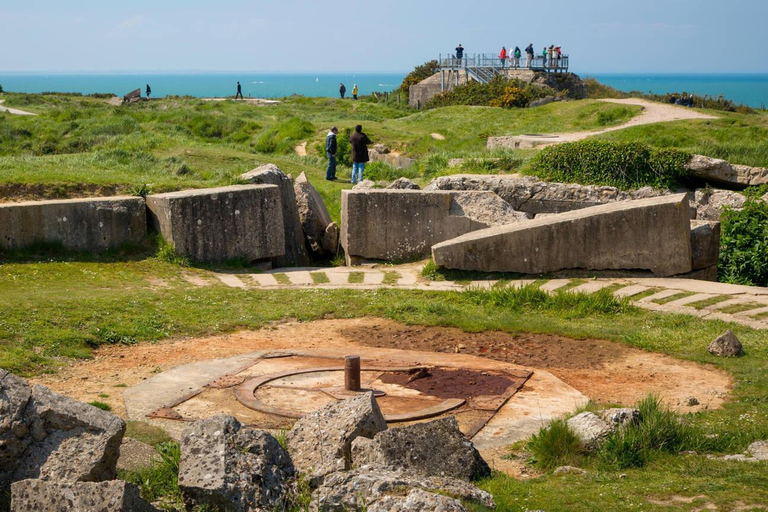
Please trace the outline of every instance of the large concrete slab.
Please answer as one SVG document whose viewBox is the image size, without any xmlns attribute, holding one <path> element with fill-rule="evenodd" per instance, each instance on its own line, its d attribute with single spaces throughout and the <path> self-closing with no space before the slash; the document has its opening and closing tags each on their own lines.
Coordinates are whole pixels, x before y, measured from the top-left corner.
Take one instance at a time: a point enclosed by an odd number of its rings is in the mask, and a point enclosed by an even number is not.
<svg viewBox="0 0 768 512">
<path fill-rule="evenodd" d="M 226 187 L 175 192 L 148 196 L 147 203 L 150 220 L 155 230 L 159 231 L 167 242 L 172 243 L 178 253 L 200 262 L 220 262 L 232 259 L 243 258 L 253 261 L 273 258 L 285 254 L 285 238 L 280 191 L 276 185 L 239 185 Z"/>
<path fill-rule="evenodd" d="M 147 230 L 145 202 L 142 197 L 117 196 L 119 197 L 38 201 L 4 204 L 0 204 L 0 249 L 20 249 L 39 242 L 52 243 L 61 243 L 66 249 L 95 252 L 117 247 L 126 243 L 138 243 L 145 237 Z"/>
<path fill-rule="evenodd" d="M 449 268 L 495 272 L 515 272 L 535 274 L 567 269 L 605 270 L 610 269 L 647 269 L 659 276 L 670 276 L 691 271 L 691 239 L 687 195 L 679 194 L 669 196 L 616 203 L 588 208 L 528 222 L 495 227 L 473 232 L 433 246 L 432 253 L 436 264 Z"/>
<path fill-rule="evenodd" d="M 365 189 L 342 192 L 342 242 L 349 264 L 358 259 L 400 261 L 427 256 L 432 245 L 488 226 L 526 220 L 526 215 L 513 210 L 511 206 L 494 193 L 486 191 L 459 192 L 455 191 L 434 191 Z"/>
</svg>

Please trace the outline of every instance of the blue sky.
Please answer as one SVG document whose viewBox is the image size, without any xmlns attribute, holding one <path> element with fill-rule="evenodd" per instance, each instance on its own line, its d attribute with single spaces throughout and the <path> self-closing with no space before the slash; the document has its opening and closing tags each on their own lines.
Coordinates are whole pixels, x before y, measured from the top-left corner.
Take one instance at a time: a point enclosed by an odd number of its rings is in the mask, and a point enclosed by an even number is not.
<svg viewBox="0 0 768 512">
<path fill-rule="evenodd" d="M 404 72 L 461 44 L 470 52 L 497 52 L 503 46 L 524 48 L 530 41 L 537 49 L 550 44 L 562 45 L 575 72 L 660 73 L 768 73 L 768 60 L 764 56 L 767 44 L 768 0 L 529 0 L 525 1 L 407 0 L 344 1 L 324 0 L 275 0 L 271 1 L 127 0 L 121 1 L 1 0 L 0 5 L 0 71 L 148 71 L 365 72 Z"/>
</svg>

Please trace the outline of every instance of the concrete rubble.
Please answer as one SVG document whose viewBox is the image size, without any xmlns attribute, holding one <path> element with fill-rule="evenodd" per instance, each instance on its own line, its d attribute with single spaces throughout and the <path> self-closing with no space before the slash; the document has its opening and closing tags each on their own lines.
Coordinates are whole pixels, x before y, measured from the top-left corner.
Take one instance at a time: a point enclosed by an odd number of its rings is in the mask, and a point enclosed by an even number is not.
<svg viewBox="0 0 768 512">
<path fill-rule="evenodd" d="M 333 255 L 337 252 L 339 232 L 337 224 L 332 221 L 329 213 L 320 195 L 307 179 L 306 174 L 302 172 L 295 180 L 294 187 L 301 225 L 308 245 L 312 252 L 319 255 Z"/>
<path fill-rule="evenodd" d="M 13 504 L 12 511 L 17 512 L 107 511 L 112 512 L 156 512 L 156 508 L 140 497 L 139 490 L 135 485 L 121 481 L 108 481 L 96 483 L 90 482 L 54 482 L 35 479 L 28 479 L 14 482 L 11 487 L 11 500 Z"/>
<path fill-rule="evenodd" d="M 723 160 L 700 155 L 693 155 L 686 168 L 692 176 L 699 178 L 711 184 L 723 186 L 738 189 L 743 189 L 749 186 L 755 186 L 768 183 L 768 169 L 735 164 Z"/>
<path fill-rule="evenodd" d="M 588 451 L 596 451 L 601 445 L 606 437 L 620 428 L 626 427 L 640 420 L 640 412 L 636 409 L 618 408 L 594 412 L 583 412 L 567 420 L 568 426 L 580 441 L 584 449 Z"/>
</svg>

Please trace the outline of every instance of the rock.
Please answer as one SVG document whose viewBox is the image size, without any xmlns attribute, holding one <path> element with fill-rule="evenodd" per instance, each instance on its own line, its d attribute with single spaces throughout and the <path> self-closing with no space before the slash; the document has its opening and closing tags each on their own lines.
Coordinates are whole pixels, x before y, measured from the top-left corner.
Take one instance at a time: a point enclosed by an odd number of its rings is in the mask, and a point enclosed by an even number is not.
<svg viewBox="0 0 768 512">
<path fill-rule="evenodd" d="M 697 398 L 693 397 L 688 397 L 688 398 L 684 400 L 684 405 L 688 406 L 689 407 L 693 407 L 699 405 L 700 403 Z"/>
<path fill-rule="evenodd" d="M 729 329 L 722 335 L 713 341 L 708 348 L 708 352 L 715 355 L 723 357 L 738 357 L 744 355 L 743 345 L 733 332 Z"/>
<path fill-rule="evenodd" d="M 374 465 L 401 468 L 429 476 L 448 476 L 468 480 L 479 478 L 490 475 L 490 468 L 473 445 L 459 429 L 455 416 L 450 416 L 425 423 L 419 423 L 380 432 L 371 439 L 359 438 L 352 445 L 352 460 L 355 466 Z"/>
<path fill-rule="evenodd" d="M 278 185 L 281 198 L 282 212 L 285 234 L 285 252 L 284 256 L 278 256 L 273 259 L 273 266 L 277 268 L 294 266 L 299 267 L 305 267 L 310 263 L 304 241 L 304 235 L 299 215 L 295 192 L 292 178 L 283 173 L 275 164 L 265 164 L 241 175 L 240 179 L 246 180 L 254 184 Z"/>
<path fill-rule="evenodd" d="M 401 177 L 386 187 L 387 189 L 406 190 L 410 189 L 411 190 L 420 190 L 419 185 L 405 177 Z"/>
<path fill-rule="evenodd" d="M 389 148 L 386 145 L 382 144 L 376 144 L 373 146 L 373 150 L 378 153 L 383 154 L 388 154 L 391 152 Z"/>
<path fill-rule="evenodd" d="M 588 451 L 594 451 L 599 448 L 606 437 L 614 431 L 615 427 L 612 426 L 595 413 L 587 412 L 583 412 L 569 419 L 567 423 L 569 427 L 576 436 L 581 442 L 582 446 Z"/>
<path fill-rule="evenodd" d="M 302 228 L 308 245 L 312 252 L 321 255 L 336 254 L 338 242 L 338 228 L 329 228 L 333 223 L 329 213 L 320 195 L 307 179 L 306 175 L 303 171 L 294 182 L 294 187 Z"/>
<path fill-rule="evenodd" d="M 20 249 L 40 242 L 59 243 L 68 250 L 99 252 L 126 244 L 139 244 L 147 235 L 146 205 L 142 197 L 110 197 L 61 200 L 34 201 L 0 204 L 0 249 Z"/>
<path fill-rule="evenodd" d="M 0 369 L 0 510 L 5 504 L 11 482 L 34 478 L 59 482 L 99 481 L 115 479 L 120 444 L 125 430 L 125 423 L 118 417 L 89 405 L 52 393 L 49 389 L 38 385 L 31 387 L 26 381 Z"/>
<path fill-rule="evenodd" d="M 548 96 L 534 100 L 529 104 L 529 108 L 533 108 L 546 105 L 548 104 L 556 101 L 556 97 L 552 95 L 548 95 Z"/>
<path fill-rule="evenodd" d="M 453 269 L 493 272 L 514 272 L 528 274 L 537 274 L 569 269 L 610 270 L 625 270 L 648 269 L 658 276 L 669 276 L 691 272 L 691 239 L 687 195 L 681 194 L 603 205 L 564 213 L 551 217 L 493 227 L 468 233 L 432 246 L 433 259 L 437 265 Z"/>
<path fill-rule="evenodd" d="M 757 441 L 753 443 L 748 447 L 747 452 L 754 458 L 761 461 L 765 461 L 768 460 L 768 440 L 761 441 Z"/>
<path fill-rule="evenodd" d="M 612 408 L 596 412 L 597 416 L 607 423 L 613 428 L 620 427 L 625 427 L 640 421 L 641 418 L 639 409 L 627 408 Z"/>
<path fill-rule="evenodd" d="M 554 476 L 563 475 L 569 475 L 567 474 L 576 475 L 585 475 L 588 473 L 583 469 L 572 466 L 562 466 L 555 469 L 553 473 Z"/>
<path fill-rule="evenodd" d="M 466 512 L 466 509 L 459 500 L 428 492 L 421 489 L 412 489 L 407 496 L 384 496 L 366 507 L 366 512 Z"/>
<path fill-rule="evenodd" d="M 341 242 L 346 251 L 348 265 L 359 259 L 371 259 L 391 261 L 399 261 L 427 256 L 432 245 L 468 232 L 494 225 L 527 220 L 525 215 L 515 211 L 503 200 L 491 192 L 459 192 L 400 190 L 344 190 L 342 194 L 342 225 Z"/>
<path fill-rule="evenodd" d="M 383 187 L 379 187 L 377 183 L 371 180 L 365 179 L 356 184 L 351 188 L 354 190 L 366 190 L 378 188 L 385 188 Z"/>
<path fill-rule="evenodd" d="M 316 512 L 344 512 L 363 511 L 366 504 L 373 503 L 389 495 L 402 495 L 404 490 L 409 493 L 411 489 L 420 489 L 430 492 L 438 492 L 477 503 L 486 507 L 495 508 L 495 502 L 490 494 L 465 481 L 448 477 L 428 477 L 408 471 L 374 466 L 333 473 L 324 478 L 321 486 L 313 493 L 309 510 Z"/>
<path fill-rule="evenodd" d="M 129 471 L 135 471 L 143 468 L 150 467 L 157 458 L 157 452 L 153 446 L 131 438 L 124 438 L 120 448 L 120 453 L 116 466 L 118 470 Z"/>
<path fill-rule="evenodd" d="M 11 487 L 12 512 L 59 512 L 66 511 L 89 512 L 101 511 L 118 512 L 154 512 L 158 510 L 139 496 L 139 489 L 135 485 L 117 480 L 97 483 L 87 482 L 52 482 L 35 479 L 29 479 L 14 482 Z"/>
<path fill-rule="evenodd" d="M 710 183 L 741 189 L 751 186 L 761 185 L 768 182 L 768 169 L 762 168 L 758 168 L 737 164 L 733 165 L 726 161 L 705 156 L 699 155 L 693 155 L 686 167 L 690 175 L 704 180 Z"/>
<path fill-rule="evenodd" d="M 369 149 L 369 158 L 371 162 L 381 162 L 395 169 L 404 169 L 408 168 L 414 164 L 415 160 L 392 152 L 385 146 L 378 144 Z"/>
<path fill-rule="evenodd" d="M 274 258 L 285 254 L 285 236 L 280 191 L 276 185 L 238 185 L 226 187 L 183 191 L 147 196 L 150 221 L 156 231 L 160 232 L 165 240 L 174 246 L 177 253 L 198 262 L 221 262 L 241 258 L 250 261 Z"/>
<path fill-rule="evenodd" d="M 741 193 L 725 190 L 707 188 L 705 189 L 696 189 L 694 196 L 694 204 L 697 212 L 696 216 L 697 220 L 710 221 L 719 221 L 722 213 L 725 208 L 731 208 L 737 210 L 742 210 L 746 201 L 746 197 Z"/>
<path fill-rule="evenodd" d="M 309 477 L 311 482 L 315 484 L 326 475 L 351 468 L 351 447 L 354 440 L 359 437 L 373 438 L 376 434 L 387 429 L 386 422 L 372 393 L 365 393 L 355 397 L 328 405 L 306 415 L 298 421 L 287 435 L 288 450 L 297 470 Z"/>
<path fill-rule="evenodd" d="M 229 511 L 258 512 L 284 509 L 290 493 L 294 469 L 288 454 L 269 433 L 243 426 L 232 416 L 215 416 L 206 420 L 197 421 L 183 431 L 181 442 L 181 455 L 178 482 L 187 507 L 202 505 L 225 508 Z"/>
<path fill-rule="evenodd" d="M 709 268 L 718 264 L 720 244 L 720 222 L 709 221 L 691 220 L 691 246 L 692 270 L 699 270 Z"/>
</svg>

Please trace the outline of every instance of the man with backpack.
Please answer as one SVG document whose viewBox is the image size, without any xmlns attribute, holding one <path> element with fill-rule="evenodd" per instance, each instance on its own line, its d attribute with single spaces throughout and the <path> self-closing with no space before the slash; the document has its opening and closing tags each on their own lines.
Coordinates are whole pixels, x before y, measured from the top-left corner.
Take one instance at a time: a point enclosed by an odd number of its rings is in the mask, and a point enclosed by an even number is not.
<svg viewBox="0 0 768 512">
<path fill-rule="evenodd" d="M 532 44 L 533 43 L 530 43 L 525 50 L 527 55 L 527 66 L 530 70 L 533 64 L 534 54 L 534 50 Z"/>
</svg>

